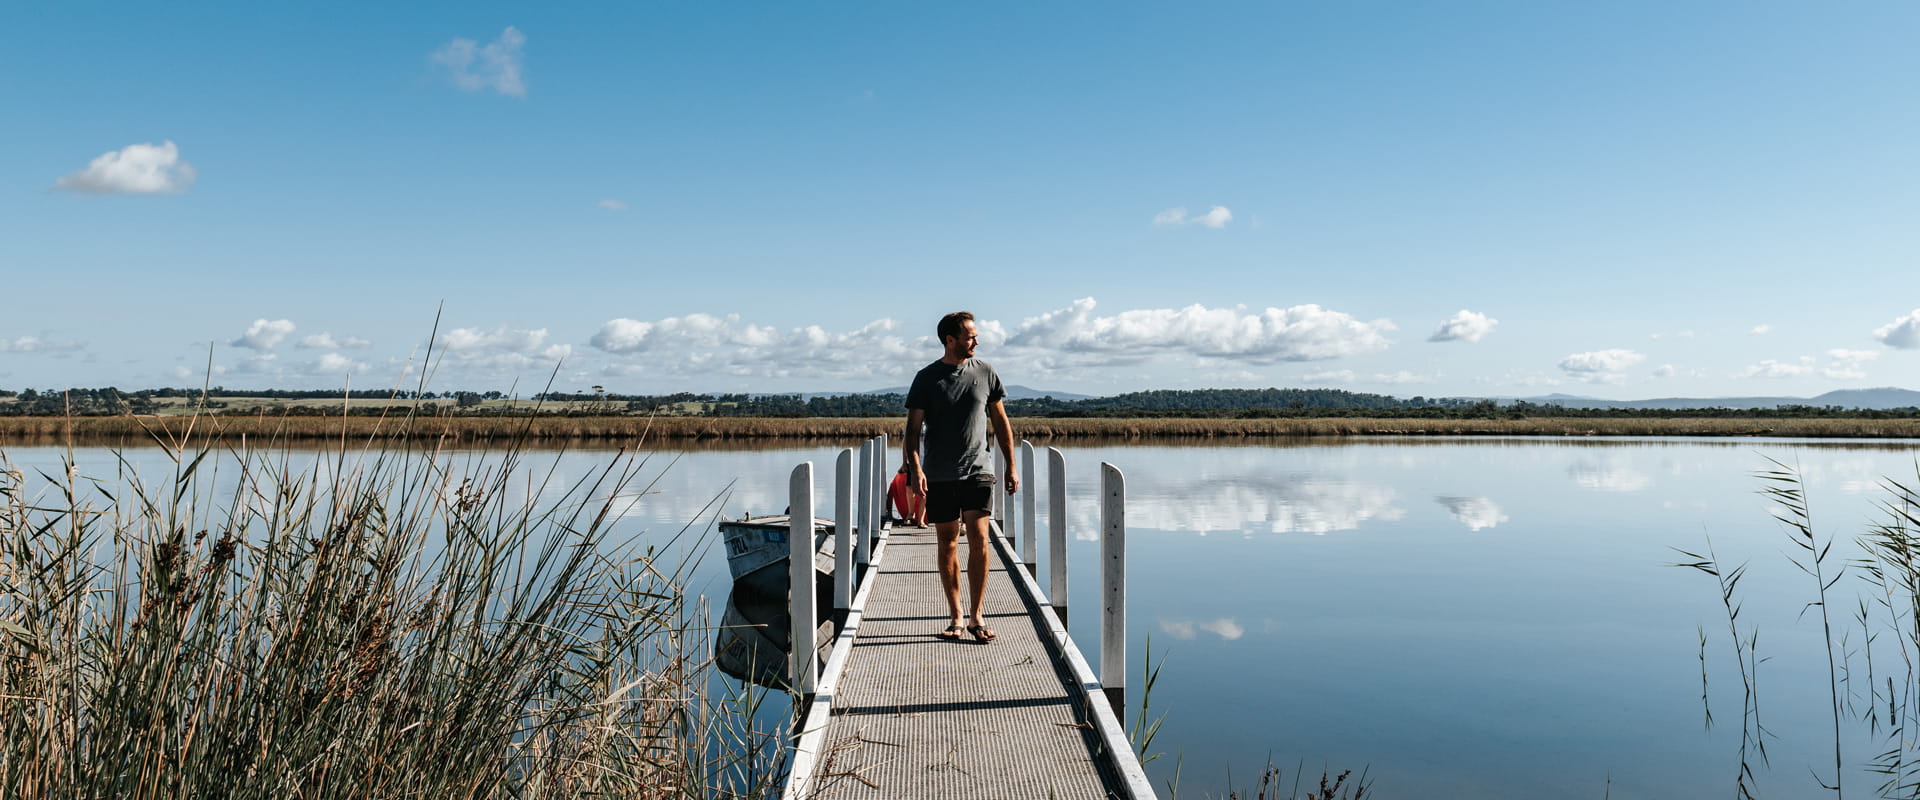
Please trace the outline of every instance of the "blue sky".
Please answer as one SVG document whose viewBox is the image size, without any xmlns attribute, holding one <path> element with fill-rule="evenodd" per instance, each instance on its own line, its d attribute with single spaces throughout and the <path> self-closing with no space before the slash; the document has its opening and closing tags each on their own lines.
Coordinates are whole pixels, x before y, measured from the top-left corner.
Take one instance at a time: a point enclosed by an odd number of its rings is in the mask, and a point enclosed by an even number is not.
<svg viewBox="0 0 1920 800">
<path fill-rule="evenodd" d="M 391 385 L 421 364 L 442 301 L 433 383 L 444 389 L 540 386 L 559 362 L 558 388 L 627 392 L 860 390 L 896 386 L 939 353 L 930 333 L 941 312 L 969 308 L 987 323 L 982 353 L 1010 383 L 1098 395 L 1154 387 L 1321 386 L 1404 395 L 1802 396 L 1850 386 L 1920 386 L 1920 93 L 1920 5 L 1882 1 L 1822 7 L 1795 3 L 610 4 L 550 6 L 458 4 L 4 5 L 15 39 L 0 55 L 0 220 L 0 387 L 199 385 L 211 355 L 217 385 L 308 388 Z"/>
</svg>

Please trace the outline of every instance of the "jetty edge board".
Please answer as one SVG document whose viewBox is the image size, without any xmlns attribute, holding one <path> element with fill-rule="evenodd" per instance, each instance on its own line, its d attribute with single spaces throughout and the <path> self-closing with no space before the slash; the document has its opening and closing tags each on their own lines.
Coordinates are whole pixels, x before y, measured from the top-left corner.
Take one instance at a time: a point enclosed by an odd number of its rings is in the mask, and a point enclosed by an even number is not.
<svg viewBox="0 0 1920 800">
<path fill-rule="evenodd" d="M 864 609 L 882 570 L 889 533 L 884 528 L 870 552 L 869 568 L 860 584 L 823 667 L 815 692 L 796 721 L 801 730 L 790 763 L 788 781 L 782 793 L 782 798 L 809 798 L 820 756 L 825 749 L 828 724 L 831 720 L 831 708 L 864 616 Z"/>
<path fill-rule="evenodd" d="M 1030 574 L 1018 558 L 1015 548 L 996 519 L 991 542 L 1028 617 L 1046 632 L 1055 670 L 1083 711 L 1092 736 L 1099 741 L 1098 752 L 1089 754 L 1116 785 L 1106 786 L 1111 795 L 1129 800 L 1158 800 L 1101 684 Z M 858 589 L 853 606 L 823 669 L 817 692 L 803 706 L 806 712 L 797 720 L 798 738 L 782 796 L 788 800 L 811 800 L 822 788 L 819 775 L 829 743 L 827 739 L 835 699 L 841 693 L 842 683 L 873 590 L 883 572 L 880 554 L 890 537 L 883 533 L 870 569 Z"/>
</svg>

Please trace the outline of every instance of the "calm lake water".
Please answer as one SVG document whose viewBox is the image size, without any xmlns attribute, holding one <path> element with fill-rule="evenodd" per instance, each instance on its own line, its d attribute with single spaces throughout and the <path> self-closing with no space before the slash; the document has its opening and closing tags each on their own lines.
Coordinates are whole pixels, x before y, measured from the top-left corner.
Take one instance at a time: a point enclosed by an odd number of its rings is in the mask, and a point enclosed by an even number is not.
<svg viewBox="0 0 1920 800">
<path fill-rule="evenodd" d="M 1367 770 L 1379 798 L 1731 797 L 1739 761 L 1741 692 L 1724 615 L 1710 577 L 1671 566 L 1678 548 L 1699 551 L 1709 536 L 1725 564 L 1749 563 L 1740 626 L 1760 631 L 1760 687 L 1771 764 L 1754 763 L 1759 797 L 1824 797 L 1808 769 L 1831 780 L 1833 742 L 1818 610 L 1801 616 L 1817 587 L 1787 560 L 1792 547 L 1752 474 L 1777 457 L 1804 470 L 1820 537 L 1837 536 L 1834 561 L 1855 555 L 1851 540 L 1884 519 L 1882 477 L 1912 482 L 1920 449 L 1913 444 L 1766 440 L 1368 439 L 1260 446 L 1067 446 L 1073 609 L 1096 609 L 1097 466 L 1110 461 L 1127 474 L 1129 534 L 1130 716 L 1136 716 L 1147 640 L 1164 664 L 1148 713 L 1165 717 L 1148 771 L 1163 791 L 1179 766 L 1181 795 L 1199 797 L 1247 787 L 1269 759 L 1287 771 Z M 837 447 L 789 447 L 655 453 L 621 527 L 657 540 L 686 526 L 709 529 L 715 513 L 777 513 L 784 507 L 786 474 L 803 459 L 828 475 Z M 1865 583 L 1847 576 L 1834 589 L 1836 641 L 1845 635 L 1850 695 L 1866 703 L 1864 633 L 1852 616 Z M 1849 793 L 1868 797 L 1879 782 L 1862 765 L 1884 747 L 1850 722 L 1843 737 Z M 605 450 L 534 454 L 529 466 L 554 470 L 556 487 L 588 475 L 613 456 Z M 681 538 L 684 548 L 710 547 L 688 588 L 718 600 L 728 591 L 723 553 L 710 536 Z M 4 453 L 15 464 L 57 473 L 64 449 L 14 446 Z M 114 452 L 93 447 L 76 452 L 81 474 L 113 478 Z M 161 476 L 165 460 L 158 450 L 131 448 L 121 452 L 146 475 Z M 1091 611 L 1073 617 L 1082 651 L 1098 658 Z M 1707 695 L 1716 724 L 1705 726 L 1699 630 L 1706 630 Z M 1884 638 L 1876 646 L 1880 683 L 1898 657 Z"/>
</svg>

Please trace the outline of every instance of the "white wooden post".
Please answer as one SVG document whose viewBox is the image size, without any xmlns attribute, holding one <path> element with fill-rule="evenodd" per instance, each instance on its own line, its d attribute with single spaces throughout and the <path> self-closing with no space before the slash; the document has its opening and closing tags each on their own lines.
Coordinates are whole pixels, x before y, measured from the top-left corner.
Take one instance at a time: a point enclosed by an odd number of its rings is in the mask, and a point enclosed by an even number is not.
<svg viewBox="0 0 1920 800">
<path fill-rule="evenodd" d="M 1034 448 L 1030 442 L 1022 440 L 1019 447 L 1020 457 L 1021 506 L 1022 510 L 1019 527 L 1021 552 L 1029 574 L 1036 575 L 1037 559 L 1036 495 L 1037 489 L 1035 482 Z"/>
<path fill-rule="evenodd" d="M 850 609 L 853 595 L 854 549 L 853 516 L 853 451 L 849 448 L 841 450 L 836 460 L 835 489 L 835 563 L 834 568 L 835 610 L 844 612 Z"/>
<path fill-rule="evenodd" d="M 1048 515 L 1050 534 L 1049 560 L 1050 574 L 1048 585 L 1052 604 L 1063 626 L 1067 626 L 1068 583 L 1066 485 L 1064 456 L 1058 448 L 1048 447 L 1049 460 Z"/>
<path fill-rule="evenodd" d="M 814 692 L 817 680 L 817 614 L 815 603 L 813 463 L 804 461 L 794 469 L 790 482 L 790 560 L 791 672 L 794 692 L 804 696 Z"/>
<path fill-rule="evenodd" d="M 1008 510 L 1008 497 L 1005 492 L 1005 479 L 1002 475 L 992 488 L 992 515 L 995 523 L 999 525 L 1003 534 L 1011 536 L 1013 533 L 1012 522 L 1009 518 Z"/>
<path fill-rule="evenodd" d="M 1126 671 L 1126 653 L 1124 477 L 1112 464 L 1103 462 L 1101 466 L 1102 484 L 1102 535 L 1101 542 L 1103 610 L 1100 641 L 1101 653 L 1100 680 L 1113 706 L 1116 717 L 1124 720 L 1124 686 Z"/>
<path fill-rule="evenodd" d="M 873 442 L 870 440 L 862 444 L 858 461 L 858 496 L 859 516 L 857 530 L 857 561 L 860 566 L 864 567 L 870 564 L 870 533 L 873 529 L 872 504 L 872 454 Z"/>
<path fill-rule="evenodd" d="M 891 515 L 890 485 L 894 472 L 887 467 L 888 436 L 883 433 L 876 436 L 876 489 L 880 512 L 879 518 L 883 522 Z M 884 528 L 883 524 L 876 527 L 876 536 Z"/>
</svg>

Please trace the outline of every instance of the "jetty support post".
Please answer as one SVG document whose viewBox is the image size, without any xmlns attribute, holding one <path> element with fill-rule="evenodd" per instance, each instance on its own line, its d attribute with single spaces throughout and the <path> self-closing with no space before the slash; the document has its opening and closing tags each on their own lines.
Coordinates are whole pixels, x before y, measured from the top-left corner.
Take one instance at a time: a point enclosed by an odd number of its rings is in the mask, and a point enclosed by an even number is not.
<svg viewBox="0 0 1920 800">
<path fill-rule="evenodd" d="M 813 464 L 810 460 L 797 466 L 791 476 L 789 494 L 791 512 L 789 533 L 790 555 L 789 587 L 791 628 L 791 674 L 795 693 L 804 697 L 814 693 L 817 682 L 817 614 L 815 603 Z"/>
<path fill-rule="evenodd" d="M 844 447 L 837 456 L 834 486 L 835 491 L 834 590 L 835 611 L 843 614 L 851 608 L 853 593 L 855 564 L 853 522 L 853 450 Z M 845 617 L 839 617 L 836 623 L 843 622 Z"/>
<path fill-rule="evenodd" d="M 992 526 L 996 527 L 998 535 L 1005 536 L 1010 536 L 1014 533 L 1009 526 L 1004 510 L 1003 495 L 1003 484 L 997 481 L 990 491 L 988 512 Z"/>
<path fill-rule="evenodd" d="M 1100 640 L 1101 656 L 1100 679 L 1116 716 L 1124 725 L 1126 660 L 1125 553 L 1125 518 L 1124 479 L 1120 469 L 1104 461 L 1101 465 L 1102 484 L 1102 533 L 1101 544 L 1103 609 Z"/>
<path fill-rule="evenodd" d="M 857 522 L 858 541 L 857 546 L 857 563 L 863 569 L 870 564 L 870 533 L 873 529 L 873 512 L 872 493 L 873 485 L 872 470 L 874 441 L 868 440 L 862 444 L 858 459 L 858 496 L 859 518 Z"/>
<path fill-rule="evenodd" d="M 1030 441 L 1022 440 L 1019 446 L 1020 457 L 1021 511 L 1019 528 L 1021 553 L 1029 575 L 1037 577 L 1037 551 L 1036 500 L 1037 486 L 1035 482 L 1034 448 Z"/>
<path fill-rule="evenodd" d="M 1068 577 L 1065 463 L 1063 454 L 1057 448 L 1048 447 L 1048 518 L 1050 531 L 1049 560 L 1050 574 L 1048 584 L 1051 602 L 1063 627 L 1068 626 Z"/>
<path fill-rule="evenodd" d="M 887 467 L 888 436 L 883 432 L 875 437 L 875 492 L 876 508 L 875 525 L 873 531 L 873 544 L 878 543 L 891 507 L 890 488 L 893 473 Z"/>
</svg>

